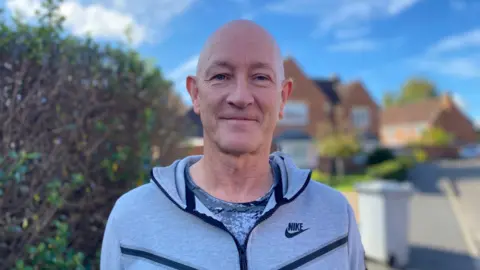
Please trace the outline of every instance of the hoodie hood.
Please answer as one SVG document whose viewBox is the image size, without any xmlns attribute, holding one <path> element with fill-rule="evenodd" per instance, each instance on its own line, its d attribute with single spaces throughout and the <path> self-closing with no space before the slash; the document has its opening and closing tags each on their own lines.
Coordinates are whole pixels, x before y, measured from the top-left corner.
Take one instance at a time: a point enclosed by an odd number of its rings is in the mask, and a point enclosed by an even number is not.
<svg viewBox="0 0 480 270">
<path fill-rule="evenodd" d="M 154 167 L 151 172 L 151 182 L 153 182 L 164 192 L 166 196 L 181 208 L 186 209 L 188 204 L 187 202 L 189 199 L 186 190 L 185 168 L 201 159 L 203 155 L 194 155 L 177 160 L 170 165 L 165 167 Z M 304 190 L 310 181 L 311 170 L 303 169 L 298 168 L 290 157 L 280 152 L 274 152 L 269 157 L 272 162 L 279 167 L 281 174 L 281 182 L 277 184 L 275 194 L 276 203 L 287 202 L 292 200 Z"/>
</svg>

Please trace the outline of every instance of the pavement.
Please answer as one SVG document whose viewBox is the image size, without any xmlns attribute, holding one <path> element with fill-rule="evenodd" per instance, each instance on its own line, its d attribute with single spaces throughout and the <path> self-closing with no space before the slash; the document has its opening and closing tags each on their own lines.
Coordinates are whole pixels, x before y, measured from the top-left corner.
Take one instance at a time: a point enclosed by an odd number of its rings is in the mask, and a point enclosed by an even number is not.
<svg viewBox="0 0 480 270">
<path fill-rule="evenodd" d="M 464 220 L 472 237 L 476 246 L 476 250 L 480 253 L 480 209 L 478 209 L 480 206 L 480 159 L 474 160 L 465 160 L 461 162 L 452 162 L 446 161 L 441 163 L 444 173 L 452 182 L 456 191 L 461 210 L 463 212 Z"/>
<path fill-rule="evenodd" d="M 440 186 L 440 180 L 445 177 L 450 177 L 455 184 L 456 188 L 464 192 L 462 208 L 470 209 L 469 219 L 473 225 L 472 229 L 477 230 L 480 226 L 479 219 L 480 211 L 475 211 L 475 205 L 478 209 L 480 205 L 480 166 L 476 164 L 471 164 L 467 161 L 448 161 L 443 162 L 436 162 L 418 165 L 410 174 L 410 180 L 416 191 L 411 200 L 409 227 L 410 261 L 406 269 L 433 270 L 480 270 L 480 260 L 471 256 L 467 247 L 462 229 L 449 200 L 443 192 Z M 391 269 L 380 263 L 368 262 L 368 270 L 386 270 Z M 465 181 L 466 177 L 472 181 Z"/>
</svg>

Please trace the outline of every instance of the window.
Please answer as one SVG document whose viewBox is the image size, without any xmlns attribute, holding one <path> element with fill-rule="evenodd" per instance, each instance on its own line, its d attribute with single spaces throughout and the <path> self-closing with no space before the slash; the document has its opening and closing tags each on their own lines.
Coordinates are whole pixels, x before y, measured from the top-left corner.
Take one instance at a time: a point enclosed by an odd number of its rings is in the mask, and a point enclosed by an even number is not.
<svg viewBox="0 0 480 270">
<path fill-rule="evenodd" d="M 289 101 L 285 106 L 284 111 L 284 115 L 283 119 L 280 119 L 278 123 L 281 125 L 296 125 L 300 126 L 307 125 L 309 121 L 308 112 L 308 106 L 304 102 L 298 101 Z"/>
<path fill-rule="evenodd" d="M 369 127 L 370 125 L 370 116 L 368 107 L 354 107 L 352 110 L 352 120 L 353 124 L 356 129 L 364 129 Z"/>
<path fill-rule="evenodd" d="M 316 148 L 314 146 L 311 141 L 298 141 L 292 140 L 294 141 L 285 141 L 281 143 L 281 151 L 285 153 L 291 157 L 294 161 L 297 166 L 301 168 L 313 168 L 316 166 L 317 156 Z"/>
</svg>

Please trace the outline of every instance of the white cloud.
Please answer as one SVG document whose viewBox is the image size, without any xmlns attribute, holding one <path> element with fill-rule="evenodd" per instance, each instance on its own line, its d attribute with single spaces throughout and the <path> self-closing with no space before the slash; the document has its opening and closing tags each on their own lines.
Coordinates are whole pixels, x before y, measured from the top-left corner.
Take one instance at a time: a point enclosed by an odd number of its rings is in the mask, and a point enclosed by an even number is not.
<svg viewBox="0 0 480 270">
<path fill-rule="evenodd" d="M 480 118 L 478 118 L 476 119 L 474 125 L 475 123 L 476 128 L 480 130 Z"/>
<path fill-rule="evenodd" d="M 370 29 L 367 27 L 351 27 L 353 28 L 348 28 L 338 29 L 334 34 L 336 39 L 346 39 L 359 38 L 364 36 L 370 33 Z"/>
<path fill-rule="evenodd" d="M 126 28 L 130 28 L 130 37 L 133 45 L 138 45 L 146 41 L 153 41 L 161 38 L 162 33 L 157 33 L 155 29 L 160 29 L 165 28 L 170 21 L 175 17 L 183 13 L 196 0 L 141 0 L 135 4 L 133 1 L 119 0 L 112 0 L 98 1 L 94 4 L 84 4 L 76 0 L 67 0 L 60 5 L 60 12 L 66 19 L 65 24 L 72 33 L 78 35 L 90 34 L 95 38 L 119 40 L 125 39 Z M 41 0 L 7 0 L 7 8 L 13 11 L 20 11 L 26 19 L 32 19 L 35 15 L 35 11 L 41 7 Z"/>
<path fill-rule="evenodd" d="M 426 70 L 436 72 L 442 74 L 456 77 L 460 78 L 469 79 L 480 78 L 480 58 L 477 54 L 477 56 L 461 57 L 449 57 L 429 58 L 427 57 L 412 61 L 419 69 Z"/>
<path fill-rule="evenodd" d="M 437 73 L 465 79 L 473 79 L 480 78 L 480 54 L 472 52 L 470 49 L 475 48 L 477 52 L 480 48 L 480 28 L 458 34 L 449 36 L 448 36 L 440 40 L 428 48 L 425 53 L 412 62 L 417 68 L 428 71 L 432 71 Z"/>
<path fill-rule="evenodd" d="M 480 47 L 480 28 L 473 30 L 456 35 L 449 36 L 441 40 L 430 48 L 428 52 L 431 53 L 440 53 L 452 51 L 469 48 L 476 47 Z"/>
<path fill-rule="evenodd" d="M 196 71 L 199 56 L 198 54 L 191 57 L 180 65 L 168 73 L 167 77 L 175 81 L 180 79 L 184 79 L 188 75 L 193 75 Z"/>
<path fill-rule="evenodd" d="M 460 94 L 456 93 L 454 93 L 452 97 L 455 104 L 462 110 L 466 110 L 467 108 L 467 104 L 466 102 Z"/>
<path fill-rule="evenodd" d="M 395 15 L 400 13 L 416 4 L 420 0 L 393 0 L 395 1 L 390 1 L 388 8 L 388 10 L 391 15 Z"/>
<path fill-rule="evenodd" d="M 170 72 L 167 72 L 167 78 L 174 82 L 174 88 L 179 92 L 182 98 L 186 103 L 190 103 L 190 98 L 185 88 L 185 80 L 188 75 L 195 75 L 196 71 L 199 55 L 193 55 L 188 59 Z"/>
<path fill-rule="evenodd" d="M 330 46 L 326 48 L 330 51 L 335 52 L 360 52 L 371 51 L 375 50 L 379 47 L 379 43 L 376 41 L 369 39 L 358 39 L 356 40 L 351 40 L 339 42 L 335 44 L 330 45 Z"/>
<path fill-rule="evenodd" d="M 283 0 L 266 7 L 272 12 L 284 14 L 297 15 L 307 15 L 318 18 L 318 26 L 314 33 L 317 35 L 325 33 L 337 28 L 352 27 L 359 27 L 373 20 L 394 16 L 399 14 L 417 4 L 420 0 L 325 0 L 321 1 L 301 0 Z"/>
</svg>

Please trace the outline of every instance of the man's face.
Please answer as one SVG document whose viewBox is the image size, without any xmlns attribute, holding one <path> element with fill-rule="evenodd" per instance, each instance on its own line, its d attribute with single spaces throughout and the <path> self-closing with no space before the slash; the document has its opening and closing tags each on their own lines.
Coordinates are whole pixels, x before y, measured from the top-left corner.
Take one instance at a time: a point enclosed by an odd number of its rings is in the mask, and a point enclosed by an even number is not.
<svg viewBox="0 0 480 270">
<path fill-rule="evenodd" d="M 284 102 L 291 88 L 291 83 L 284 80 L 284 75 L 278 73 L 284 69 L 278 67 L 284 63 L 278 56 L 278 52 L 272 43 L 264 37 L 255 37 L 255 33 L 249 36 L 246 32 L 244 36 L 227 35 L 213 43 L 205 53 L 197 78 L 188 82 L 193 84 L 198 92 L 190 91 L 193 99 L 194 110 L 200 114 L 205 132 L 205 139 L 211 140 L 223 152 L 238 155 L 255 152 L 263 146 L 270 148 L 271 141 L 276 123 L 283 109 Z"/>
</svg>

